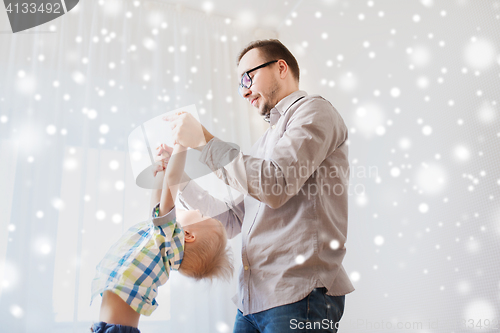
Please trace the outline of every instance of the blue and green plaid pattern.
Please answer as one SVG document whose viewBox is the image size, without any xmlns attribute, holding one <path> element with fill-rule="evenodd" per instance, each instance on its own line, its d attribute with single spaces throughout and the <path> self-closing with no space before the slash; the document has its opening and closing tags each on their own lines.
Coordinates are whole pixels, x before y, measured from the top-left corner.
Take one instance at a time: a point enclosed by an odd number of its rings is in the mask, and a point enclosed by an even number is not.
<svg viewBox="0 0 500 333">
<path fill-rule="evenodd" d="M 178 270 L 183 257 L 184 245 L 184 231 L 176 222 L 174 210 L 163 217 L 159 217 L 159 203 L 153 210 L 152 219 L 137 224 L 128 229 L 125 233 L 108 251 L 102 260 L 97 266 L 97 272 L 92 284 L 92 299 L 106 290 L 110 290 L 118 295 L 140 314 L 149 316 L 155 310 L 158 305 L 155 299 L 159 287 L 167 282 L 171 269 Z M 159 225 L 160 219 L 165 219 L 166 223 Z"/>
</svg>

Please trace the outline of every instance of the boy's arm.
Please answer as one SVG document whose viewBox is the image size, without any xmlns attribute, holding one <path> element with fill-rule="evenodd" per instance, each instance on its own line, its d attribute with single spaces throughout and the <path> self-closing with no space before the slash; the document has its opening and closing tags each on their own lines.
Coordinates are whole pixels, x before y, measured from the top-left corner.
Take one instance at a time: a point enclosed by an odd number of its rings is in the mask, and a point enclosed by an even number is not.
<svg viewBox="0 0 500 333">
<path fill-rule="evenodd" d="M 166 166 L 173 152 L 173 148 L 165 144 L 160 144 L 156 149 L 155 166 L 153 169 L 153 175 L 155 178 L 158 177 L 161 179 L 162 187 L 164 178 Z M 150 206 L 150 212 L 157 206 L 161 199 L 162 189 L 153 189 L 151 193 Z"/>
<path fill-rule="evenodd" d="M 165 144 L 160 144 L 156 149 L 155 166 L 153 169 L 153 176 L 162 179 L 162 184 L 165 174 L 166 166 L 173 151 L 173 149 Z M 151 193 L 150 206 L 150 212 L 154 209 L 159 202 L 161 198 L 162 189 L 153 189 Z"/>
<path fill-rule="evenodd" d="M 160 208 L 159 215 L 162 216 L 171 211 L 174 206 L 175 200 L 177 195 L 177 191 L 183 180 L 184 169 L 186 158 L 187 148 L 175 143 L 172 155 L 168 163 L 163 181 L 163 186 L 160 199 Z"/>
<path fill-rule="evenodd" d="M 166 166 L 173 151 L 173 148 L 172 148 L 163 144 L 157 148 L 157 152 L 156 163 L 156 168 L 153 169 L 154 177 L 160 177 L 162 180 L 162 186 L 165 173 Z M 150 207 L 151 212 L 157 205 L 161 201 L 162 189 L 153 189 L 151 192 Z M 177 191 L 182 191 L 191 180 L 189 176 L 183 171 L 180 182 L 180 186 Z"/>
<path fill-rule="evenodd" d="M 150 212 L 160 201 L 161 197 L 162 189 L 153 189 L 152 191 L 150 203 Z M 163 171 L 157 173 L 157 177 L 159 177 L 163 178 L 164 177 L 164 173 Z"/>
</svg>

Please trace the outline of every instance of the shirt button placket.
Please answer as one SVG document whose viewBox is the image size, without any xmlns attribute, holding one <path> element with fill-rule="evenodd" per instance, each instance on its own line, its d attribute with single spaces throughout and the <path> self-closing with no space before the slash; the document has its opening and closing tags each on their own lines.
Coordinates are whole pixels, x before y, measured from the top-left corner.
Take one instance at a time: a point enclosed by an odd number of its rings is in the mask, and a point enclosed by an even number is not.
<svg viewBox="0 0 500 333">
<path fill-rule="evenodd" d="M 244 271 L 243 276 L 243 286 L 242 304 L 244 312 L 244 313 L 248 313 L 249 309 L 250 297 L 249 287 L 250 289 L 250 280 L 249 275 L 250 273 L 249 268 L 249 264 L 246 251 L 246 241 L 245 237 L 243 237 L 242 242 L 242 251 L 243 267 Z"/>
<path fill-rule="evenodd" d="M 250 302 L 250 279 L 249 274 L 250 276 L 249 266 L 250 265 L 246 264 L 244 266 L 245 273 L 246 287 L 246 295 L 245 299 L 247 300 L 246 303 L 245 305 L 244 303 L 244 307 L 247 313 L 249 312 Z"/>
</svg>

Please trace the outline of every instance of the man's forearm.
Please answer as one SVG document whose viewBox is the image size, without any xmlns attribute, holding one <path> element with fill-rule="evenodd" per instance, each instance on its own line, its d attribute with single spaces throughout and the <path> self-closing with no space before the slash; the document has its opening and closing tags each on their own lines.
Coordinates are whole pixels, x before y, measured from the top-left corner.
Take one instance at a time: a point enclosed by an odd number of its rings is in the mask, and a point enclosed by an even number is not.
<svg viewBox="0 0 500 333">
<path fill-rule="evenodd" d="M 209 132 L 204 128 L 206 127 L 202 127 L 203 129 L 204 134 L 206 143 L 207 143 L 212 139 L 215 137 Z"/>
<path fill-rule="evenodd" d="M 191 179 L 184 171 L 183 174 L 181 177 L 181 178 L 180 182 L 178 191 L 183 191 L 184 189 L 191 180 Z"/>
<path fill-rule="evenodd" d="M 203 133 L 205 138 L 205 142 L 207 143 L 215 137 L 209 132 L 208 131 L 203 125 L 202 127 Z M 201 146 L 194 148 L 199 151 L 202 151 L 205 146 L 205 145 Z"/>
<path fill-rule="evenodd" d="M 228 237 L 232 238 L 241 232 L 241 227 L 244 215 L 244 201 L 242 195 L 237 196 L 234 200 L 230 199 L 224 200 L 214 197 L 207 191 L 197 184 L 196 181 L 190 181 L 182 191 L 180 195 L 181 202 L 189 209 L 199 209 L 202 214 L 206 216 L 214 217 L 220 221 L 225 227 Z"/>
</svg>

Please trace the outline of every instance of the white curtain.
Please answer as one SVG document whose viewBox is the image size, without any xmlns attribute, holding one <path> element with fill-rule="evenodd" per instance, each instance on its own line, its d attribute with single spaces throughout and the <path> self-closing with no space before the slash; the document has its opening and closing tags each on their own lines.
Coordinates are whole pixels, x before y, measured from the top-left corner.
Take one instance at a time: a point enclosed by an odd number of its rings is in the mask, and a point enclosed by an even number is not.
<svg viewBox="0 0 500 333">
<path fill-rule="evenodd" d="M 110 245 L 130 226 L 148 218 L 150 191 L 136 187 L 129 163 L 127 137 L 132 129 L 151 118 L 185 105 L 196 104 L 202 123 L 219 138 L 239 144 L 245 152 L 266 125 L 237 94 L 236 55 L 249 40 L 249 35 L 235 29 L 231 20 L 156 1 L 107 1 L 83 1 L 72 11 L 60 18 L 26 32 L 15 34 L 2 34 L 0 52 L 0 279 L 0 321 L 4 332 L 87 332 L 92 322 L 98 320 L 100 297 L 90 306 L 90 285 L 96 265 Z M 141 319 L 142 332 L 228 332 L 232 330 L 236 309 L 229 298 L 236 292 L 237 269 L 232 283 L 195 283 L 175 272 L 167 285 L 160 289 L 159 308 L 151 317 Z M 236 268 L 240 261 L 240 237 L 231 240 Z M 1 30 L 9 30 L 7 16 L 1 16 Z"/>
</svg>

